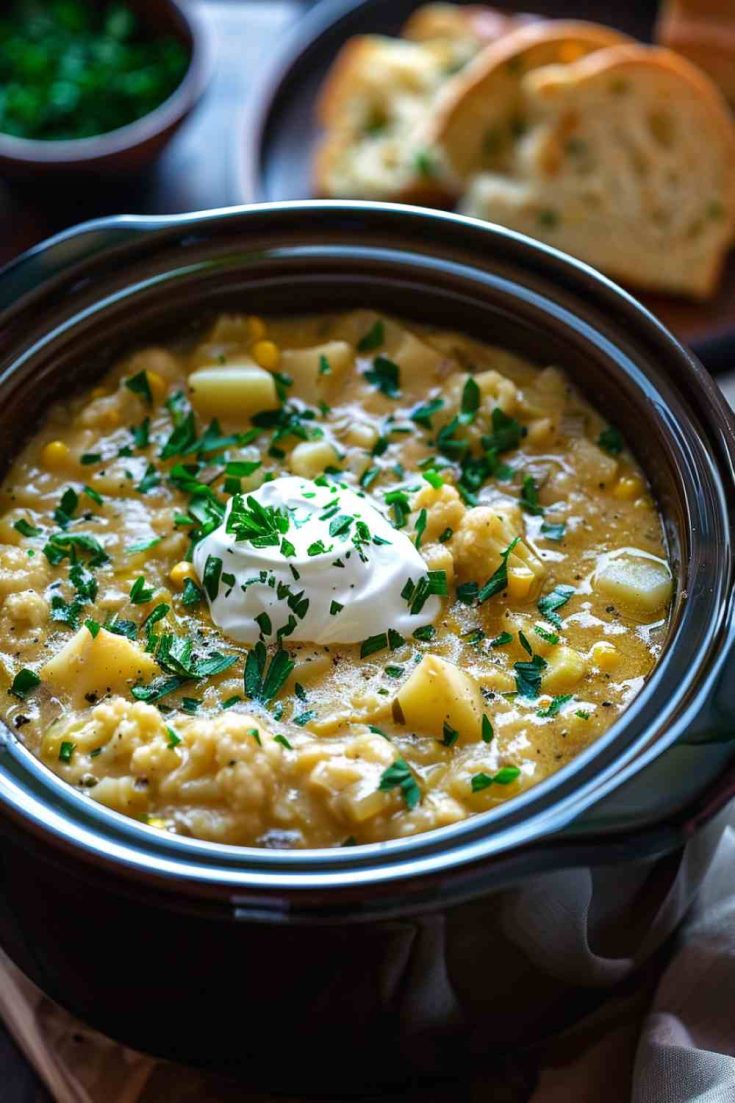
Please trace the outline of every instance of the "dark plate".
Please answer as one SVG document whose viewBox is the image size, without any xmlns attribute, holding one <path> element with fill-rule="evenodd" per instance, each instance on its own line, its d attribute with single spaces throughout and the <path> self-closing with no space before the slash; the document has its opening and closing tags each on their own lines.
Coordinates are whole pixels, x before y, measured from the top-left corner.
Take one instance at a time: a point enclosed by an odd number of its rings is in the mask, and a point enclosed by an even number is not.
<svg viewBox="0 0 735 1103">
<path fill-rule="evenodd" d="M 425 0 L 324 0 L 305 15 L 279 51 L 252 102 L 247 121 L 244 149 L 238 159 L 242 201 L 278 201 L 313 196 L 311 165 L 314 146 L 318 136 L 314 109 L 318 90 L 337 52 L 350 36 L 366 33 L 397 34 L 408 17 Z M 735 260 L 730 260 L 718 294 L 704 305 L 652 294 L 641 298 L 681 338 L 689 343 L 713 372 L 729 370 L 735 365 Z M 523 0 L 497 3 L 493 6 L 506 11 L 531 11 L 545 16 L 581 18 L 606 23 L 643 40 L 652 39 L 657 3 L 653 0 L 618 0 L 613 4 L 592 0 Z"/>
</svg>

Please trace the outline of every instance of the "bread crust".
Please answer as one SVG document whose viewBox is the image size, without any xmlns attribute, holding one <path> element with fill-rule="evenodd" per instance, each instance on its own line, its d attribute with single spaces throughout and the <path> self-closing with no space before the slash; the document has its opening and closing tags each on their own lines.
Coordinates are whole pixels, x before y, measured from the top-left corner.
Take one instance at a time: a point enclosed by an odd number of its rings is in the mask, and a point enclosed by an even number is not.
<svg viewBox="0 0 735 1103">
<path fill-rule="evenodd" d="M 517 176 L 478 175 L 464 204 L 466 211 L 504 222 L 573 254 L 630 285 L 707 299 L 715 290 L 735 228 L 735 127 L 723 96 L 708 78 L 686 60 L 666 49 L 637 45 L 619 45 L 591 54 L 570 66 L 547 66 L 528 75 L 527 98 L 536 105 L 537 121 Z M 573 171 L 560 181 L 552 164 L 544 156 L 544 139 L 574 106 L 583 127 L 592 127 L 593 156 L 598 162 L 597 174 L 585 188 L 595 187 L 606 202 L 600 210 L 585 207 L 585 189 L 575 183 Z M 602 113 L 613 97 L 619 106 L 613 111 L 619 125 L 601 133 Z M 667 134 L 662 115 L 668 112 L 680 121 L 676 137 Z M 553 211 L 555 217 L 537 221 L 544 204 Z M 633 111 L 631 127 L 620 124 L 627 110 Z M 647 135 L 642 166 L 635 160 Z M 617 187 L 613 204 L 609 202 L 611 189 Z"/>
<path fill-rule="evenodd" d="M 585 54 L 633 40 L 618 31 L 592 23 L 569 20 L 544 20 L 521 27 L 484 48 L 467 67 L 448 82 L 441 94 L 428 138 L 442 150 L 455 193 L 461 194 L 464 182 L 477 170 L 502 167 L 502 146 L 510 136 L 509 129 L 517 112 L 523 76 L 531 69 L 550 64 L 570 62 Z M 483 144 L 491 131 L 498 132 L 501 148 L 496 156 L 486 156 Z M 484 118 L 486 124 L 485 133 L 477 131 Z"/>
</svg>

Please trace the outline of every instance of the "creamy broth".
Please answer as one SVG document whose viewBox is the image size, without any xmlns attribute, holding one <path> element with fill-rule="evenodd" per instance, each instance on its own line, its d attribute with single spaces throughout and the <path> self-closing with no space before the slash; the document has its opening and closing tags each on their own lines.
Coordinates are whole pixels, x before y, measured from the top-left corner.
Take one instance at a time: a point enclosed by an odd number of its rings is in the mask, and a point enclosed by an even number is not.
<svg viewBox="0 0 735 1103">
<path fill-rule="evenodd" d="M 12 466 L 0 491 L 0 673 L 6 723 L 48 767 L 93 799 L 160 830 L 231 844 L 297 848 L 380 841 L 448 825 L 507 800 L 562 767 L 608 728 L 638 693 L 662 649 L 672 585 L 659 516 L 642 472 L 619 434 L 584 401 L 557 366 L 534 366 L 499 348 L 362 311 L 289 320 L 222 315 L 198 342 L 143 349 L 116 366 L 92 392 L 56 406 Z M 291 536 L 306 522 L 275 494 L 299 481 L 303 508 L 331 494 L 336 507 L 307 522 L 329 526 L 294 567 Z M 350 554 L 351 586 L 374 569 L 376 601 L 334 600 L 342 584 L 337 547 Z M 230 540 L 235 553 L 221 554 L 225 505 L 245 523 Z M 357 527 L 354 494 L 389 524 Z M 258 555 L 281 556 L 272 580 L 251 573 Z M 304 626 L 318 621 L 322 643 L 312 643 Z M 228 569 L 227 554 L 241 553 L 239 573 Z M 341 493 L 353 510 L 338 509 Z"/>
</svg>

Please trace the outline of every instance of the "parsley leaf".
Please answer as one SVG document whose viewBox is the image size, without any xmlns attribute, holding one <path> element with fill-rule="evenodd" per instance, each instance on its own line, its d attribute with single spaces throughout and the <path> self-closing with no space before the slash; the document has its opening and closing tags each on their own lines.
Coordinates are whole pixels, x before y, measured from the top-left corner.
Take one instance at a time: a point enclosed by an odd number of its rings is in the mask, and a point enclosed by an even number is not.
<svg viewBox="0 0 735 1103">
<path fill-rule="evenodd" d="M 417 806 L 421 799 L 421 792 L 418 784 L 410 768 L 403 758 L 399 757 L 388 767 L 383 771 L 378 787 L 380 791 L 390 791 L 396 788 L 400 789 L 407 807 L 411 810 Z"/>
</svg>

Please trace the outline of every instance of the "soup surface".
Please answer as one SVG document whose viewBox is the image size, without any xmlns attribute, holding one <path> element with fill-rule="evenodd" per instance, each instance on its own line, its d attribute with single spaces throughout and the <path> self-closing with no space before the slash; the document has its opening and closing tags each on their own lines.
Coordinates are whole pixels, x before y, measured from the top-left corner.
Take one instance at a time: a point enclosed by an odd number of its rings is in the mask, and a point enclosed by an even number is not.
<svg viewBox="0 0 735 1103">
<path fill-rule="evenodd" d="M 117 365 L 94 391 L 55 406 L 9 472 L 0 491 L 0 668 L 3 718 L 40 760 L 90 798 L 161 830 L 232 844 L 300 848 L 381 841 L 447 825 L 507 800 L 564 765 L 608 728 L 640 690 L 662 647 L 672 586 L 661 523 L 644 478 L 617 430 L 590 408 L 556 366 L 538 368 L 498 348 L 363 311 L 286 320 L 226 315 L 192 341 L 141 350 Z"/>
</svg>

